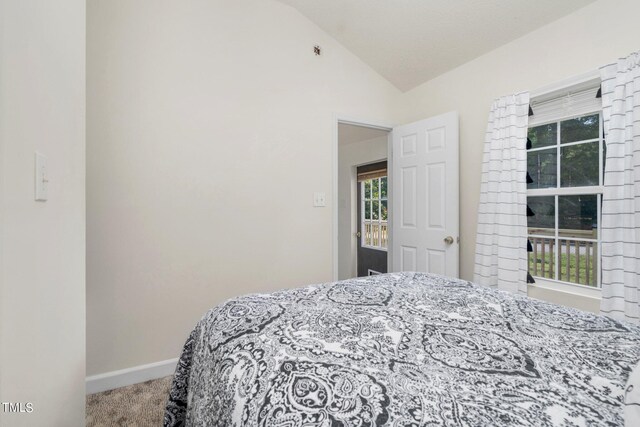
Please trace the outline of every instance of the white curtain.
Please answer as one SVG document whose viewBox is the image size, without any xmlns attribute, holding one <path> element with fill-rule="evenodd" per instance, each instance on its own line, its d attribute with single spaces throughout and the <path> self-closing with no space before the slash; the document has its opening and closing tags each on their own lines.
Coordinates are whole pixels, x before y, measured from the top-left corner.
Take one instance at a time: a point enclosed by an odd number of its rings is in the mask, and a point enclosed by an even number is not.
<svg viewBox="0 0 640 427">
<path fill-rule="evenodd" d="M 529 93 L 522 93 L 497 99 L 492 107 L 485 139 L 482 170 L 474 276 L 474 282 L 526 295 L 527 260 L 526 173 L 527 159 L 526 146 L 529 104 Z"/>
<path fill-rule="evenodd" d="M 639 305 L 640 275 L 640 51 L 601 69 L 604 129 L 607 148 L 602 209 L 602 293 L 601 312 L 621 320 L 638 322 L 640 315 Z"/>
</svg>

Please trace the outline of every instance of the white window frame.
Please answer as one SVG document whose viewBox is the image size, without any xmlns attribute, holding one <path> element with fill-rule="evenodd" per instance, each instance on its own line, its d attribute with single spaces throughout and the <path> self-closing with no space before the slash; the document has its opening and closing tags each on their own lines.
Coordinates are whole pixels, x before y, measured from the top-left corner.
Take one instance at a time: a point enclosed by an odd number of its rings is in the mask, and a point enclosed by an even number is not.
<svg viewBox="0 0 640 427">
<path fill-rule="evenodd" d="M 387 247 L 368 245 L 365 243 L 366 239 L 365 223 L 373 224 L 377 223 L 380 231 L 384 222 L 387 226 L 387 236 L 388 234 L 388 215 L 386 220 L 382 220 L 382 201 L 387 201 L 387 213 L 388 211 L 388 176 L 386 175 L 381 177 L 360 181 L 361 191 L 361 216 L 360 220 L 361 232 L 361 247 L 376 250 L 387 252 L 388 250 L 389 241 L 387 237 Z M 365 219 L 366 201 L 372 201 L 378 200 L 378 220 L 368 219 L 370 220 Z M 365 182 L 376 180 L 379 180 L 378 193 L 379 197 L 375 199 L 372 197 L 370 199 L 366 199 L 365 188 Z M 387 197 L 383 198 L 381 197 L 382 191 L 381 183 L 382 178 L 387 178 Z M 373 194 L 373 187 L 371 187 L 371 197 Z M 371 217 L 373 217 L 373 212 L 371 209 Z M 373 210 L 373 202 L 371 208 Z"/>
<path fill-rule="evenodd" d="M 603 193 L 603 181 L 604 177 L 603 164 L 603 125 L 602 108 L 597 108 L 590 111 L 580 111 L 579 114 L 561 115 L 552 120 L 530 123 L 528 128 L 531 128 L 553 123 L 557 126 L 556 144 L 551 146 L 539 147 L 527 150 L 527 154 L 538 151 L 556 149 L 557 168 L 556 173 L 556 187 L 527 190 L 527 197 L 544 196 L 554 196 L 555 229 L 553 236 L 531 234 L 527 233 L 527 237 L 541 238 L 555 241 L 555 247 L 559 248 L 559 240 L 569 240 L 596 243 L 598 252 L 596 287 L 559 280 L 558 261 L 561 254 L 559 249 L 554 252 L 554 279 L 536 276 L 531 273 L 537 283 L 530 285 L 548 289 L 565 291 L 591 297 L 600 297 L 601 289 L 601 260 L 602 256 L 601 243 L 601 197 Z M 597 239 L 569 238 L 559 236 L 559 196 L 568 196 L 570 195 L 596 195 L 598 224 Z M 598 166 L 599 170 L 599 185 L 595 186 L 569 187 L 561 187 L 561 149 L 570 146 L 591 143 L 598 142 L 599 154 Z M 599 125 L 598 138 L 561 144 L 561 128 L 560 123 L 569 120 L 595 114 L 599 115 Z"/>
</svg>

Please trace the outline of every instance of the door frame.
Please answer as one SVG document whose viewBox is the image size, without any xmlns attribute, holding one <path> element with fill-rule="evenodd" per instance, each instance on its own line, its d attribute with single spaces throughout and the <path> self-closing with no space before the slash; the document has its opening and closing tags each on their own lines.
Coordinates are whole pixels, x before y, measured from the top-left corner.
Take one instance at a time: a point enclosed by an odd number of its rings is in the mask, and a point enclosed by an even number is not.
<svg viewBox="0 0 640 427">
<path fill-rule="evenodd" d="M 332 123 L 333 128 L 332 157 L 332 219 L 332 276 L 334 281 L 338 280 L 338 272 L 339 260 L 338 255 L 339 246 L 338 223 L 339 218 L 338 199 L 338 178 L 339 168 L 338 161 L 339 145 L 338 124 L 344 124 L 382 130 L 389 132 L 388 136 L 387 149 L 388 174 L 391 175 L 391 150 L 393 125 L 372 120 L 363 119 L 341 114 L 334 113 Z M 388 219 L 389 226 L 391 230 L 393 218 L 393 212 L 389 210 Z M 389 241 L 388 260 L 392 256 L 391 252 L 392 234 L 389 237 Z M 393 194 L 389 192 L 389 206 L 391 206 Z"/>
</svg>

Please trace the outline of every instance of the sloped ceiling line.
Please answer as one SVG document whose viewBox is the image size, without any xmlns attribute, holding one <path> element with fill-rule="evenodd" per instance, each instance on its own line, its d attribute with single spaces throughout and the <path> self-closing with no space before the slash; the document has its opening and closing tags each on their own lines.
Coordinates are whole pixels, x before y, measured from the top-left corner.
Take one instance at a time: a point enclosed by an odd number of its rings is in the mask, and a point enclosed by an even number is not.
<svg viewBox="0 0 640 427">
<path fill-rule="evenodd" d="M 585 6 L 594 0 L 361 0 L 278 0 L 296 9 L 343 45 L 402 91 L 407 91 L 437 76 Z"/>
</svg>

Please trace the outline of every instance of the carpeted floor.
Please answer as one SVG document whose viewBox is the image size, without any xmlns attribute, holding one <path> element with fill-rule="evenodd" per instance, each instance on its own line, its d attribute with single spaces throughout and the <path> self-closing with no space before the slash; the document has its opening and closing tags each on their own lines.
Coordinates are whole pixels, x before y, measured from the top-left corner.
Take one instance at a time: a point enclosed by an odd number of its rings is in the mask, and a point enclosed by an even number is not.
<svg viewBox="0 0 640 427">
<path fill-rule="evenodd" d="M 86 427 L 135 426 L 141 427 L 154 426 L 161 426 L 166 402 L 172 378 L 172 376 L 86 396 Z"/>
</svg>

